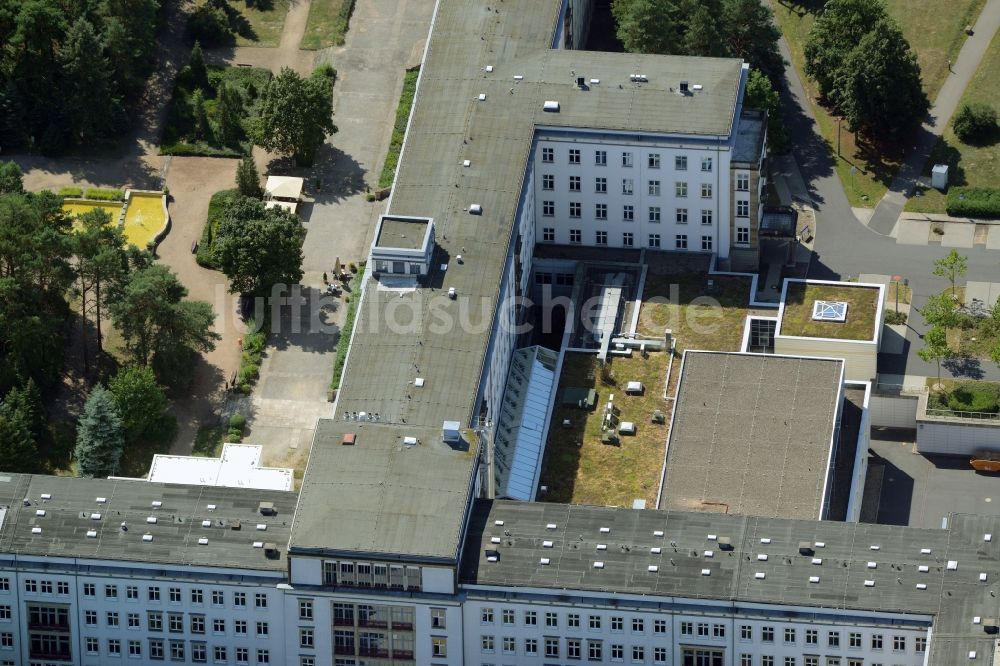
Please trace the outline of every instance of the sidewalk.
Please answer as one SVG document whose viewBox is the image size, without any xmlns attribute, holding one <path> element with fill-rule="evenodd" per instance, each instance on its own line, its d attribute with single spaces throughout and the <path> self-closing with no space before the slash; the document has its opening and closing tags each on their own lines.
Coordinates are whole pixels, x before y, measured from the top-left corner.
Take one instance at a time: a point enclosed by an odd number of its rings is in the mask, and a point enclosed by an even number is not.
<svg viewBox="0 0 1000 666">
<path fill-rule="evenodd" d="M 952 74 L 946 80 L 920 129 L 916 144 L 912 149 L 890 185 L 888 192 L 878 204 L 868 224 L 869 228 L 883 235 L 889 235 L 896 225 L 907 199 L 913 191 L 933 148 L 948 124 L 965 90 L 979 66 L 980 62 L 1000 24 L 1000 0 L 987 0 L 973 28 L 974 32 L 965 42 L 952 68 Z"/>
</svg>

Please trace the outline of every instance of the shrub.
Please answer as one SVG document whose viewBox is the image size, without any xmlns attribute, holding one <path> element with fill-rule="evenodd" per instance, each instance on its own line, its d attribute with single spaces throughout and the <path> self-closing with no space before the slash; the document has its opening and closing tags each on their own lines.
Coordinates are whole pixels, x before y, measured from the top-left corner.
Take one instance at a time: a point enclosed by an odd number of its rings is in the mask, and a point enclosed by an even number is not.
<svg viewBox="0 0 1000 666">
<path fill-rule="evenodd" d="M 885 313 L 885 323 L 892 325 L 906 324 L 907 317 L 906 313 L 893 310 L 887 310 Z"/>
<path fill-rule="evenodd" d="M 213 245 L 215 238 L 215 232 L 223 216 L 228 208 L 232 206 L 239 194 L 237 189 L 218 191 L 211 197 L 206 221 L 196 255 L 196 261 L 201 266 L 218 270 L 218 264 L 214 256 Z"/>
<path fill-rule="evenodd" d="M 242 432 L 246 425 L 247 420 L 245 416 L 237 412 L 231 415 L 229 419 L 229 430 L 237 430 Z"/>
<path fill-rule="evenodd" d="M 985 383 L 970 383 L 957 386 L 948 396 L 948 408 L 955 412 L 962 411 L 992 413 L 996 413 L 1000 408 L 997 401 L 1000 396 L 1000 389 L 997 385 Z"/>
<path fill-rule="evenodd" d="M 997 129 L 997 117 L 995 109 L 990 104 L 974 102 L 964 104 L 955 116 L 953 123 L 954 130 L 959 139 L 966 143 L 989 140 Z"/>
<path fill-rule="evenodd" d="M 85 198 L 94 200 L 109 201 L 124 201 L 124 194 L 123 190 L 98 188 L 87 188 L 84 194 Z"/>
<path fill-rule="evenodd" d="M 79 187 L 74 187 L 63 187 L 58 190 L 58 195 L 65 198 L 68 197 L 77 198 L 82 197 L 83 193 L 83 189 Z"/>
<path fill-rule="evenodd" d="M 964 216 L 982 218 L 1000 218 L 1000 188 L 972 187 L 951 187 L 948 193 L 946 203 L 947 214 L 954 216 Z"/>
<path fill-rule="evenodd" d="M 227 435 L 227 442 L 238 443 L 242 441 L 243 434 L 241 429 L 229 428 Z"/>
</svg>

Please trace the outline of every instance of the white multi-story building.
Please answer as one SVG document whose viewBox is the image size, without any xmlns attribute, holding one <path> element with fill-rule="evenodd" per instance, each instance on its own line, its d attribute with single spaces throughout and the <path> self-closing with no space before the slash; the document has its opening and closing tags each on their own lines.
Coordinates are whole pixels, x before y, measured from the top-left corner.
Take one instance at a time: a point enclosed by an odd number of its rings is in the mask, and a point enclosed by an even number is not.
<svg viewBox="0 0 1000 666">
<path fill-rule="evenodd" d="M 376 249 L 377 271 L 397 274 L 391 287 L 366 277 L 334 418 L 320 420 L 299 493 L 114 480 L 0 475 L 0 666 L 98 665 L 138 663 L 289 664 L 302 666 L 652 664 L 679 666 L 902 666 L 994 663 L 998 607 L 994 586 L 1000 574 L 1000 518 L 955 515 L 942 531 L 788 518 L 784 495 L 770 517 L 588 507 L 484 499 L 484 459 L 495 440 L 511 358 L 519 346 L 536 244 L 586 245 L 600 249 L 704 252 L 735 264 L 755 264 L 765 141 L 763 115 L 741 107 L 747 70 L 741 61 L 572 52 L 585 36 L 589 4 L 584 0 L 439 0 L 387 214 L 397 220 L 427 220 L 420 235 L 397 226 Z M 821 446 L 831 451 L 841 386 L 831 381 Z M 810 493 L 807 515 L 826 515 Z"/>
</svg>

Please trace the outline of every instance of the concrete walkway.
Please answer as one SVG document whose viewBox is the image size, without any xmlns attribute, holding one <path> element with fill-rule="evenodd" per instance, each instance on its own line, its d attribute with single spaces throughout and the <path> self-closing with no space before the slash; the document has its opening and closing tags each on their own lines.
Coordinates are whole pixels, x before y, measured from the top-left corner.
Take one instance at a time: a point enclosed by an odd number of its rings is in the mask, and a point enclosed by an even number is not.
<svg viewBox="0 0 1000 666">
<path fill-rule="evenodd" d="M 966 41 L 952 67 L 952 74 L 947 78 L 920 129 L 917 140 L 868 223 L 869 227 L 878 233 L 888 235 L 892 232 L 908 198 L 914 189 L 932 150 L 950 121 L 965 90 L 978 68 L 979 64 L 1000 24 L 1000 0 L 987 0 L 974 27 L 974 33 Z"/>
</svg>

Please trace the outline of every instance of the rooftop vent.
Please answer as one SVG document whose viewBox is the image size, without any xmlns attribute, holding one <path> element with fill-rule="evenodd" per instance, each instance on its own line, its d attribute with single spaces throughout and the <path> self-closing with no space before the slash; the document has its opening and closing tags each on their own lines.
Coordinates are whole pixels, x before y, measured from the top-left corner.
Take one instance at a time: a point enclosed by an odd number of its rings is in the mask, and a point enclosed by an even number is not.
<svg viewBox="0 0 1000 666">
<path fill-rule="evenodd" d="M 868 561 L 867 564 L 867 568 L 872 569 L 873 569 L 877 568 L 877 562 L 873 561 Z"/>
<path fill-rule="evenodd" d="M 102 504 L 107 502 L 107 498 L 105 497 L 98 497 L 95 499 L 96 503 Z"/>
<path fill-rule="evenodd" d="M 870 550 L 874 551 L 878 551 L 880 550 L 880 546 L 878 545 L 871 545 L 870 548 Z"/>
<path fill-rule="evenodd" d="M 600 533 L 605 534 L 610 533 L 610 531 L 611 531 L 609 527 L 600 527 Z"/>
<path fill-rule="evenodd" d="M 597 85 L 600 83 L 600 79 L 596 78 L 591 78 L 589 81 L 590 85 Z"/>
<path fill-rule="evenodd" d="M 478 96 L 478 100 L 481 101 L 485 101 L 486 99 L 486 93 L 480 93 Z"/>
<path fill-rule="evenodd" d="M 212 521 L 210 520 L 203 520 L 201 524 L 203 528 L 207 528 L 211 527 Z"/>
<path fill-rule="evenodd" d="M 101 520 L 103 514 L 96 512 L 90 514 L 90 519 L 93 520 Z"/>
<path fill-rule="evenodd" d="M 919 583 L 915 586 L 917 590 L 925 590 L 927 589 L 927 585 L 923 583 Z"/>
<path fill-rule="evenodd" d="M 153 535 L 148 533 L 147 533 L 142 536 L 142 541 L 147 542 L 151 542 L 153 539 Z"/>
<path fill-rule="evenodd" d="M 865 587 L 874 587 L 875 585 L 875 581 L 873 580 L 865 580 L 864 583 Z"/>
<path fill-rule="evenodd" d="M 490 542 L 493 544 L 500 544 L 501 542 L 501 538 L 499 537 L 493 536 L 495 537 L 491 537 Z"/>
<path fill-rule="evenodd" d="M 498 551 L 494 550 L 486 550 L 485 553 L 487 562 L 491 562 L 494 563 L 499 561 L 500 556 Z"/>
<path fill-rule="evenodd" d="M 483 211 L 482 204 L 474 203 L 469 206 L 468 211 L 470 214 L 477 215 L 481 215 Z"/>
<path fill-rule="evenodd" d="M 697 92 L 702 90 L 703 89 L 703 85 L 699 84 L 693 84 L 690 86 L 691 90 Z"/>
<path fill-rule="evenodd" d="M 524 77 L 522 76 L 524 75 L 516 74 L 518 75 L 514 75 L 514 80 L 518 82 L 522 81 Z"/>
<path fill-rule="evenodd" d="M 543 549 L 544 548 L 553 548 L 553 542 L 549 540 L 547 540 L 542 542 Z"/>
<path fill-rule="evenodd" d="M 721 537 L 718 539 L 719 549 L 725 551 L 729 551 L 733 550 L 733 546 L 730 537 Z"/>
<path fill-rule="evenodd" d="M 156 524 L 158 519 L 154 516 L 148 516 L 145 521 L 149 524 Z"/>
<path fill-rule="evenodd" d="M 577 76 L 576 79 L 576 85 L 581 89 L 586 89 L 586 78 L 582 76 Z"/>
<path fill-rule="evenodd" d="M 342 438 L 342 445 L 353 446 L 356 442 L 356 433 L 345 433 Z"/>
<path fill-rule="evenodd" d="M 275 508 L 273 502 L 267 501 L 260 501 L 258 507 L 258 511 L 261 515 L 268 516 L 272 516 L 276 514 Z"/>
<path fill-rule="evenodd" d="M 664 536 L 664 532 L 661 530 L 656 530 L 652 533 L 654 537 L 662 538 Z"/>
<path fill-rule="evenodd" d="M 256 529 L 259 531 L 264 531 L 267 529 L 267 525 L 263 523 L 260 523 L 256 524 Z"/>
<path fill-rule="evenodd" d="M 42 533 L 42 528 L 36 526 L 31 529 L 31 533 L 36 535 Z"/>
<path fill-rule="evenodd" d="M 50 500 L 53 496 L 49 493 L 42 493 L 39 497 L 43 500 Z"/>
<path fill-rule="evenodd" d="M 706 538 L 710 541 L 716 541 L 718 537 L 714 534 L 708 534 Z"/>
<path fill-rule="evenodd" d="M 653 573 L 658 572 L 658 565 L 649 565 L 647 568 L 648 571 Z"/>
<path fill-rule="evenodd" d="M 926 555 L 930 555 L 932 551 L 931 550 L 930 548 L 921 548 L 920 553 Z"/>
<path fill-rule="evenodd" d="M 278 549 L 276 544 L 272 542 L 266 542 L 263 547 L 266 558 L 271 559 L 277 559 L 279 555 Z"/>
<path fill-rule="evenodd" d="M 472 160 L 466 159 L 464 160 L 463 161 L 463 167 L 470 167 L 471 165 L 471 161 Z"/>
<path fill-rule="evenodd" d="M 758 554 L 757 556 L 757 560 L 760 561 L 767 561 L 768 559 L 768 555 L 766 554 Z"/>
<path fill-rule="evenodd" d="M 255 548 L 263 548 L 264 542 L 262 541 L 255 541 L 253 542 L 252 543 L 252 547 Z"/>
<path fill-rule="evenodd" d="M 929 571 L 929 566 L 925 565 L 922 565 L 918 566 L 918 571 L 922 573 L 928 573 Z"/>
<path fill-rule="evenodd" d="M 605 565 L 603 561 L 594 561 L 593 566 L 593 568 L 598 569 L 603 569 Z"/>
<path fill-rule="evenodd" d="M 766 573 L 764 572 L 756 572 L 755 575 L 755 579 L 762 580 L 766 578 Z"/>
<path fill-rule="evenodd" d="M 42 509 L 37 509 L 35 513 L 36 517 L 44 517 L 46 514 L 46 510 Z"/>
<path fill-rule="evenodd" d="M 825 548 L 825 542 L 820 542 L 818 541 L 813 545 L 817 548 Z"/>
<path fill-rule="evenodd" d="M 201 545 L 207 545 L 209 542 L 208 538 L 203 537 L 198 539 L 198 544 Z"/>
<path fill-rule="evenodd" d="M 810 576 L 809 578 L 809 582 L 815 584 L 820 582 L 820 577 L 818 576 Z"/>
<path fill-rule="evenodd" d="M 540 564 L 543 565 L 549 565 L 550 563 L 550 558 L 545 557 L 541 557 L 543 558 L 540 558 Z"/>
<path fill-rule="evenodd" d="M 494 71 L 494 67 L 491 65 L 487 65 L 486 67 L 485 65 L 485 70 L 487 73 L 491 73 Z"/>
<path fill-rule="evenodd" d="M 704 576 L 710 576 L 711 574 L 711 569 L 702 569 L 701 571 L 701 575 Z"/>
<path fill-rule="evenodd" d="M 629 78 L 631 82 L 648 82 L 649 80 L 646 74 L 640 74 L 636 73 L 637 74 L 631 74 Z"/>
<path fill-rule="evenodd" d="M 155 500 L 151 502 L 151 506 L 155 509 L 156 508 L 160 508 L 162 505 L 162 501 L 156 500 Z"/>
<path fill-rule="evenodd" d="M 983 538 L 984 542 L 991 542 L 992 538 L 992 534 L 990 533 L 986 533 Z"/>
<path fill-rule="evenodd" d="M 820 558 L 813 558 L 810 562 L 814 565 L 822 565 L 823 560 Z"/>
<path fill-rule="evenodd" d="M 410 436 L 404 436 L 403 440 L 403 444 L 408 447 L 417 445 L 418 441 L 416 437 Z"/>
<path fill-rule="evenodd" d="M 715 553 L 711 550 L 705 550 L 702 555 L 706 558 L 713 558 Z"/>
<path fill-rule="evenodd" d="M 560 103 L 555 100 L 546 100 L 543 105 L 543 109 L 545 112 L 556 113 L 560 112 Z"/>
<path fill-rule="evenodd" d="M 442 428 L 442 438 L 445 443 L 457 443 L 461 441 L 460 423 L 457 421 L 444 421 Z"/>
<path fill-rule="evenodd" d="M 798 543 L 798 548 L 800 555 L 806 556 L 810 556 L 814 554 L 814 551 L 811 542 L 803 541 Z"/>
<path fill-rule="evenodd" d="M 958 562 L 953 560 L 949 560 L 947 563 L 947 570 L 953 571 L 958 569 Z"/>
<path fill-rule="evenodd" d="M 494 523 L 494 525 L 498 526 L 502 526 L 504 525 L 504 521 L 502 520 L 495 520 Z"/>
<path fill-rule="evenodd" d="M 419 388 L 424 386 L 425 382 L 425 379 L 421 377 L 417 377 L 414 381 L 414 385 Z"/>
<path fill-rule="evenodd" d="M 97 534 L 97 530 L 88 530 L 86 533 L 87 538 L 96 538 Z"/>
<path fill-rule="evenodd" d="M 653 547 L 649 550 L 651 554 L 660 554 L 662 550 L 660 547 Z"/>
<path fill-rule="evenodd" d="M 558 528 L 556 523 L 549 523 L 546 525 L 546 529 L 550 530 L 554 530 Z"/>
<path fill-rule="evenodd" d="M 679 92 L 685 95 L 689 93 L 689 82 L 686 80 L 681 80 L 679 84 Z"/>
<path fill-rule="evenodd" d="M 986 573 L 980 573 L 979 576 L 979 581 L 982 582 L 987 582 L 988 578 L 988 574 Z"/>
<path fill-rule="evenodd" d="M 216 505 L 214 504 L 208 504 L 206 508 L 207 508 L 208 511 L 213 511 L 216 509 Z"/>
<path fill-rule="evenodd" d="M 767 545 L 771 543 L 771 539 L 769 538 L 761 538 L 760 541 L 761 544 Z"/>
</svg>

